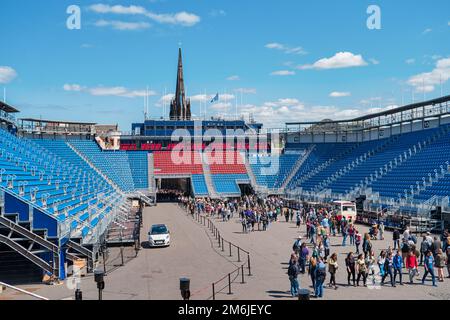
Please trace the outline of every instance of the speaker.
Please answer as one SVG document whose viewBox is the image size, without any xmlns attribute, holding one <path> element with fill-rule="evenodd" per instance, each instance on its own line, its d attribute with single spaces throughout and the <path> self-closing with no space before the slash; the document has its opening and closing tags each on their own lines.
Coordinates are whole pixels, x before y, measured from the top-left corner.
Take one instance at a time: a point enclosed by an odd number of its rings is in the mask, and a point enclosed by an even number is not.
<svg viewBox="0 0 450 320">
<path fill-rule="evenodd" d="M 104 282 L 104 272 L 100 270 L 95 270 L 94 273 L 94 279 L 96 283 L 100 283 Z"/>
<path fill-rule="evenodd" d="M 189 291 L 190 289 L 190 279 L 186 278 L 181 278 L 180 281 L 180 290 L 183 291 Z"/>
</svg>

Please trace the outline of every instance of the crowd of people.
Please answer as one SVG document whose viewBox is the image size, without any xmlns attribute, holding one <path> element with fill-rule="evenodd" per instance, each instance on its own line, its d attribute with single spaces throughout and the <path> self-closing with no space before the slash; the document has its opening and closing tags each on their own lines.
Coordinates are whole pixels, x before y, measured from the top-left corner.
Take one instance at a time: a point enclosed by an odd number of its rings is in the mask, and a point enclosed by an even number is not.
<svg viewBox="0 0 450 320">
<path fill-rule="evenodd" d="M 419 279 L 419 283 L 425 284 L 427 278 L 431 278 L 432 285 L 436 287 L 438 282 L 443 282 L 445 277 L 445 268 L 450 279 L 450 237 L 447 229 L 441 236 L 433 236 L 429 233 L 423 234 L 420 241 L 406 226 L 403 230 L 395 229 L 392 234 L 392 245 L 376 253 L 373 241 L 385 240 L 385 227 L 383 221 L 374 221 L 367 232 L 362 232 L 363 228 L 340 214 L 331 206 L 314 206 L 304 203 L 294 208 L 289 208 L 286 200 L 277 196 L 262 198 L 251 194 L 240 199 L 226 200 L 179 198 L 191 214 L 204 214 L 222 219 L 225 223 L 239 217 L 243 234 L 258 231 L 268 231 L 272 223 L 280 221 L 295 224 L 298 229 L 306 229 L 294 242 L 287 272 L 291 284 L 290 292 L 293 297 L 298 296 L 300 287 L 299 276 L 308 274 L 316 298 L 323 297 L 327 279 L 329 288 L 337 290 L 336 276 L 340 272 L 346 272 L 347 286 L 381 286 L 388 284 L 393 287 L 404 285 L 403 277 L 406 272 L 410 285 Z M 342 267 L 338 262 L 338 254 L 330 251 L 332 243 L 344 247 L 354 247 L 346 253 Z"/>
<path fill-rule="evenodd" d="M 306 214 L 305 220 L 301 221 L 306 227 L 306 234 L 298 238 L 293 245 L 293 251 L 289 263 L 288 274 L 291 285 L 291 293 L 293 297 L 298 295 L 299 289 L 298 276 L 307 272 L 310 277 L 315 297 L 323 297 L 324 288 L 328 273 L 329 277 L 328 287 L 337 290 L 336 275 L 340 269 L 345 269 L 347 277 L 347 286 L 369 286 L 384 285 L 387 279 L 391 286 L 404 285 L 403 276 L 404 270 L 408 273 L 410 285 L 414 283 L 416 278 L 420 276 L 419 266 L 423 266 L 423 275 L 418 282 L 424 284 L 429 276 L 433 286 L 437 288 L 437 282 L 444 282 L 444 271 L 446 267 L 450 279 L 450 239 L 448 229 L 440 236 L 432 236 L 429 232 L 423 235 L 419 247 L 417 238 L 407 227 L 403 230 L 395 229 L 392 238 L 392 245 L 376 254 L 373 245 L 373 241 L 384 240 L 385 234 L 383 221 L 375 222 L 367 233 L 362 234 L 356 224 L 337 214 L 333 209 L 323 207 L 319 209 L 312 207 L 302 207 L 296 214 L 302 217 Z M 338 263 L 338 257 L 336 253 L 330 254 L 330 238 L 342 237 L 340 245 L 346 247 L 351 245 L 355 248 L 346 254 L 345 263 L 341 268 Z"/>
</svg>

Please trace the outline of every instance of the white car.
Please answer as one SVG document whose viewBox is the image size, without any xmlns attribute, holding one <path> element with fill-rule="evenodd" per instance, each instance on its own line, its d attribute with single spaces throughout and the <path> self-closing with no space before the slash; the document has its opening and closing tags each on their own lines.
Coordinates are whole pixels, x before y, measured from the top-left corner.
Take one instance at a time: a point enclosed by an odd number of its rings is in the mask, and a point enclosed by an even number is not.
<svg viewBox="0 0 450 320">
<path fill-rule="evenodd" d="M 153 225 L 149 233 L 149 241 L 150 247 L 166 247 L 170 246 L 171 237 L 170 236 L 170 232 L 167 227 L 168 226 L 164 225 L 160 224 L 161 225 Z"/>
</svg>

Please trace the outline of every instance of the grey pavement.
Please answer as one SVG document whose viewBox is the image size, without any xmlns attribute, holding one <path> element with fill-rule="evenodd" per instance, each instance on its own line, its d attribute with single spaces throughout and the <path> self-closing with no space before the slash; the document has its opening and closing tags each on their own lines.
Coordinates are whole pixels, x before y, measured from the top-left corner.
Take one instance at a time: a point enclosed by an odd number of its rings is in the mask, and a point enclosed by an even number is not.
<svg viewBox="0 0 450 320">
<path fill-rule="evenodd" d="M 213 219 L 222 237 L 250 252 L 252 277 L 247 276 L 248 269 L 244 270 L 245 284 L 241 284 L 241 273 L 232 273 L 232 295 L 227 294 L 228 274 L 236 269 L 246 261 L 246 255 L 241 253 L 241 263 L 238 262 L 236 249 L 232 248 L 232 257 L 229 256 L 229 249 L 226 244 L 223 252 L 213 234 L 207 227 L 194 220 L 175 204 L 161 204 L 157 207 L 145 209 L 144 218 L 144 226 L 141 236 L 144 242 L 151 224 L 166 223 L 171 230 L 172 246 L 168 248 L 154 249 L 142 249 L 137 258 L 132 258 L 133 253 L 130 248 L 126 252 L 128 262 L 122 267 L 118 267 L 106 277 L 106 288 L 103 295 L 103 299 L 136 300 L 180 300 L 179 277 L 187 277 L 191 279 L 192 300 L 210 299 L 212 294 L 211 284 L 225 276 L 225 279 L 216 285 L 216 299 L 235 300 L 239 299 L 256 300 L 290 299 L 287 273 L 287 263 L 290 257 L 293 243 L 298 236 L 305 234 L 305 226 L 298 230 L 294 224 L 282 221 L 272 224 L 267 232 L 255 232 L 243 235 L 241 225 L 236 218 L 228 222 L 223 222 L 219 219 Z M 360 287 L 346 287 L 347 282 L 344 261 L 346 253 L 355 249 L 351 246 L 341 247 L 342 237 L 331 238 L 331 252 L 337 252 L 340 267 L 337 276 L 338 290 L 326 288 L 324 299 L 337 300 L 423 299 L 450 299 L 450 280 L 446 279 L 444 283 L 438 283 L 438 288 L 432 288 L 430 281 L 424 285 L 418 284 L 393 287 L 387 286 L 370 288 Z M 51 299 L 73 299 L 73 289 L 68 289 L 65 283 L 57 286 L 36 285 L 20 287 Z M 89 277 L 83 278 L 81 287 L 83 291 L 84 299 L 97 299 L 98 293 L 93 278 Z M 392 236 L 391 232 L 386 232 L 384 241 L 373 241 L 375 253 L 390 246 Z M 28 297 L 8 290 L 0 295 L 0 299 L 31 299 Z M 307 275 L 301 275 L 299 285 L 303 288 L 310 288 L 311 281 Z M 368 230 L 366 226 L 357 226 L 362 233 Z M 405 284 L 407 277 L 406 271 L 403 276 Z M 421 274 L 424 268 L 420 267 Z"/>
</svg>

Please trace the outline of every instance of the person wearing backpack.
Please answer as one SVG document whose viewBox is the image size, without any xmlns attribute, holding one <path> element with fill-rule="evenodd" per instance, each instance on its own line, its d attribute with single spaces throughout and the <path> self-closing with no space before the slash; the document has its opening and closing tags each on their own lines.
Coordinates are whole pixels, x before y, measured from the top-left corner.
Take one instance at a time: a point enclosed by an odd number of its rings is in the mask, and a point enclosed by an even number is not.
<svg viewBox="0 0 450 320">
<path fill-rule="evenodd" d="M 295 254 L 292 254 L 289 267 L 288 270 L 288 275 L 290 282 L 290 290 L 292 297 L 294 297 L 298 296 L 299 292 L 299 287 L 298 276 L 299 272 L 297 264 L 297 258 Z"/>
<path fill-rule="evenodd" d="M 411 248 L 408 242 L 408 241 L 403 240 L 401 248 L 401 253 L 403 262 L 405 263 L 407 256 L 408 258 L 409 253 L 411 250 Z"/>
<path fill-rule="evenodd" d="M 293 246 L 293 250 L 298 256 L 299 254 L 302 243 L 302 239 L 300 235 L 297 240 L 294 242 Z"/>
<path fill-rule="evenodd" d="M 430 250 L 429 242 L 428 242 L 426 237 L 424 234 L 423 236 L 420 248 L 420 260 L 419 265 L 422 265 L 427 252 Z"/>
<path fill-rule="evenodd" d="M 323 296 L 324 283 L 326 279 L 326 267 L 322 257 L 318 257 L 318 263 L 315 272 L 315 297 L 318 298 L 322 298 Z"/>
</svg>

